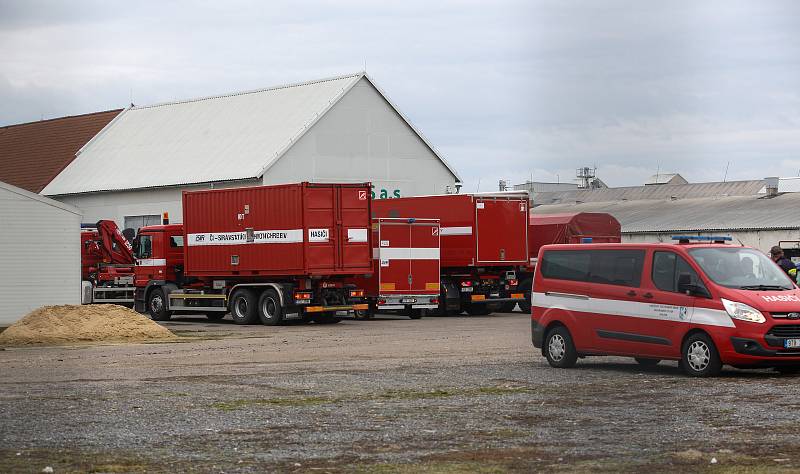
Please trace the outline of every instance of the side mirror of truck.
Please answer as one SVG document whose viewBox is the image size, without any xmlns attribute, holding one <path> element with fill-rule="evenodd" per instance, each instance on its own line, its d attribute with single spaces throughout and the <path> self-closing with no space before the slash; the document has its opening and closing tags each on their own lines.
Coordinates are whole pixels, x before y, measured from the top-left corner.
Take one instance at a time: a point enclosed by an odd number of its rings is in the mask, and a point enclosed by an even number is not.
<svg viewBox="0 0 800 474">
<path fill-rule="evenodd" d="M 694 296 L 698 296 L 708 298 L 712 297 L 704 286 L 695 284 L 692 283 L 692 279 L 690 274 L 686 273 L 680 273 L 678 279 L 678 291 L 687 295 Z"/>
</svg>

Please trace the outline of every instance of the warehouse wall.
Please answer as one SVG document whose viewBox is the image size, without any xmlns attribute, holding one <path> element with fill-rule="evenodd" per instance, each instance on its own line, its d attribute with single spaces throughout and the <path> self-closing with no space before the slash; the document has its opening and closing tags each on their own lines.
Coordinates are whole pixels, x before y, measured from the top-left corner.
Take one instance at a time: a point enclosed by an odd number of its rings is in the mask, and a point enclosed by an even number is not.
<svg viewBox="0 0 800 474">
<path fill-rule="evenodd" d="M 172 223 L 182 223 L 182 192 L 187 191 L 217 188 L 237 187 L 261 184 L 254 181 L 238 181 L 232 182 L 175 187 L 124 191 L 91 193 L 79 195 L 55 196 L 53 198 L 81 209 L 84 215 L 83 222 L 92 223 L 102 219 L 113 219 L 121 229 L 124 225 L 126 216 L 160 215 L 164 212 L 168 212 Z"/>
<path fill-rule="evenodd" d="M 323 182 L 350 182 L 371 181 L 374 185 L 375 198 L 445 193 L 448 187 L 454 192 L 455 178 L 405 121 L 393 109 L 367 79 L 363 78 L 335 105 L 283 156 L 264 175 L 264 184 L 273 184 L 307 180 Z"/>
<path fill-rule="evenodd" d="M 0 326 L 6 326 L 16 321 L 32 310 L 44 305 L 80 304 L 80 238 L 79 225 L 81 221 L 81 214 L 44 202 L 34 194 L 0 187 L 0 263 Z"/>
<path fill-rule="evenodd" d="M 671 236 L 674 235 L 731 236 L 735 244 L 741 241 L 744 245 L 755 248 L 767 253 L 772 246 L 776 245 L 781 241 L 800 241 L 800 229 L 792 230 L 764 230 L 742 231 L 733 231 L 725 232 L 721 231 L 707 232 L 680 232 L 658 233 L 633 233 L 629 234 L 623 233 L 622 242 L 671 242 Z"/>
</svg>

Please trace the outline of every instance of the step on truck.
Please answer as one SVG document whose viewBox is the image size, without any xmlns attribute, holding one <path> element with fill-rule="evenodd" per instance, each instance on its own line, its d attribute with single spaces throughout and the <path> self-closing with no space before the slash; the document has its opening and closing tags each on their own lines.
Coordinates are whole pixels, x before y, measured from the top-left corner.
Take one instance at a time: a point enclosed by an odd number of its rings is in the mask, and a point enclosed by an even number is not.
<svg viewBox="0 0 800 474">
<path fill-rule="evenodd" d="M 518 277 L 519 284 L 517 288 L 525 294 L 525 300 L 519 303 L 521 310 L 525 313 L 531 313 L 531 290 L 539 251 L 542 246 L 552 244 L 607 243 L 621 243 L 621 225 L 615 217 L 607 213 L 583 213 L 531 214 L 529 218 L 528 239 L 529 263 L 521 268 Z M 507 309 L 513 311 L 513 307 Z"/>
<path fill-rule="evenodd" d="M 397 218 L 376 218 L 372 222 L 373 246 L 372 252 L 373 262 L 373 274 L 369 277 L 361 277 L 354 279 L 354 283 L 365 290 L 370 306 L 365 316 L 371 317 L 380 312 L 400 313 L 413 319 L 419 319 L 429 311 L 437 309 L 439 304 L 440 280 L 440 227 L 438 219 Z"/>
<path fill-rule="evenodd" d="M 499 192 L 495 193 L 452 194 L 376 200 L 373 204 L 375 218 L 421 218 L 440 219 L 441 252 L 440 293 L 437 314 L 458 314 L 464 311 L 472 315 L 484 315 L 500 309 L 505 304 L 516 304 L 524 299 L 523 293 L 517 291 L 517 273 L 519 268 L 528 263 L 528 192 Z"/>
<path fill-rule="evenodd" d="M 353 276 L 366 276 L 372 273 L 370 218 L 370 184 L 318 184 L 305 182 L 297 184 L 183 192 L 183 223 L 143 227 L 134 241 L 137 259 L 135 305 L 139 312 L 148 312 L 154 320 L 167 320 L 174 314 L 205 314 L 211 319 L 221 319 L 229 311 L 236 324 L 251 324 L 259 320 L 265 325 L 277 325 L 287 321 L 330 323 L 338 322 L 340 317 L 368 308 L 363 290 L 352 283 Z"/>
</svg>

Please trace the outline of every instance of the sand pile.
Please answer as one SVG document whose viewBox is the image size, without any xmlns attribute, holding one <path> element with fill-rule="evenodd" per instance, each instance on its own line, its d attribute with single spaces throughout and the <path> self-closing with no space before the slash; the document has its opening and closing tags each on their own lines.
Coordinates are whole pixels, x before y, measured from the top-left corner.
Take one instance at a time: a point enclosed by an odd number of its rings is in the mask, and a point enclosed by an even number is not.
<svg viewBox="0 0 800 474">
<path fill-rule="evenodd" d="M 176 338 L 170 331 L 131 309 L 122 306 L 106 304 L 82 305 L 45 306 L 33 311 L 0 334 L 0 345 L 7 346 L 41 344 L 46 345 L 97 342 L 119 342 L 160 340 Z"/>
</svg>

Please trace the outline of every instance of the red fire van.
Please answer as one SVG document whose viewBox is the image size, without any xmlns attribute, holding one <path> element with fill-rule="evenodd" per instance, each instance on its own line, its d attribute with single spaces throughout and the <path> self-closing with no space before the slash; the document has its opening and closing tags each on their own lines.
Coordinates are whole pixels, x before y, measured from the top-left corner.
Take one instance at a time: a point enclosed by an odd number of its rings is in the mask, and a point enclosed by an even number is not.
<svg viewBox="0 0 800 474">
<path fill-rule="evenodd" d="M 800 291 L 781 269 L 760 251 L 747 247 L 724 244 L 729 238 L 710 237 L 698 242 L 697 238 L 676 237 L 676 243 L 546 245 L 540 251 L 532 289 L 532 340 L 553 367 L 571 367 L 579 357 L 594 355 L 632 356 L 642 365 L 655 365 L 661 360 L 678 360 L 683 371 L 690 376 L 714 376 L 726 364 L 739 368 L 766 367 L 789 373 L 800 371 Z"/>
</svg>

